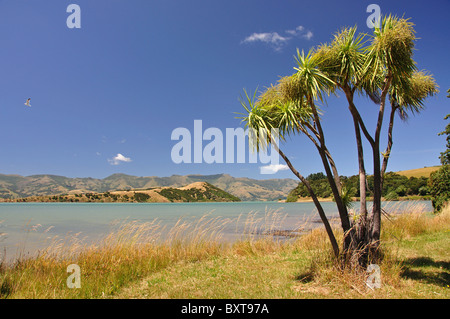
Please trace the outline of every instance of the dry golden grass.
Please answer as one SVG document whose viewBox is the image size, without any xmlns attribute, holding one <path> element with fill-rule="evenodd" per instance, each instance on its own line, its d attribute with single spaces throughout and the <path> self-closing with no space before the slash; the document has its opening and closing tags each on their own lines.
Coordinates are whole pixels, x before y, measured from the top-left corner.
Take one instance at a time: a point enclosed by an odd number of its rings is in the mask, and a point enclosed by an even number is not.
<svg viewBox="0 0 450 319">
<path fill-rule="evenodd" d="M 447 205 L 440 214 L 436 215 L 427 212 L 425 205 L 420 202 L 411 202 L 407 208 L 403 207 L 400 212 L 399 203 L 394 205 L 390 208 L 385 216 L 385 220 L 383 224 L 383 233 L 388 237 L 395 240 L 400 240 L 416 236 L 428 232 L 433 232 L 441 230 L 446 231 L 450 231 L 450 205 Z"/>
<path fill-rule="evenodd" d="M 405 176 L 409 178 L 410 177 L 426 177 L 428 178 L 432 172 L 439 170 L 440 166 L 434 166 L 432 167 L 427 167 L 416 169 L 407 170 L 401 171 L 396 172 L 397 174 Z"/>
<path fill-rule="evenodd" d="M 155 221 L 144 223 L 134 221 L 117 224 L 116 229 L 96 244 L 85 244 L 76 236 L 60 239 L 56 238 L 48 247 L 40 252 L 38 256 L 29 258 L 20 258 L 11 266 L 1 265 L 0 280 L 0 297 L 29 298 L 97 298 L 107 295 L 113 294 L 124 285 L 143 276 L 180 260 L 194 261 L 220 253 L 224 244 L 219 241 L 220 229 L 224 225 L 223 221 L 204 217 L 196 222 L 189 223 L 180 220 L 178 224 L 171 228 L 168 232 Z M 83 281 L 81 289 L 67 289 L 66 282 L 68 275 L 66 269 L 69 264 L 77 264 L 81 269 Z"/>
<path fill-rule="evenodd" d="M 369 273 L 360 268 L 342 268 L 340 263 L 334 259 L 326 233 L 321 228 L 313 229 L 301 236 L 288 239 L 269 235 L 275 235 L 286 216 L 278 212 L 267 212 L 261 216 L 253 213 L 235 220 L 216 218 L 206 215 L 195 221 L 180 219 L 176 225 L 169 229 L 162 227 L 157 220 L 145 223 L 124 221 L 117 224 L 113 232 L 94 245 L 87 245 L 75 235 L 56 240 L 37 257 L 20 259 L 12 266 L 0 265 L 0 297 L 7 298 L 249 298 L 450 298 L 449 289 L 445 288 L 446 268 L 441 267 L 450 263 L 448 234 L 450 222 L 450 207 L 446 208 L 440 215 L 433 216 L 425 212 L 421 203 L 414 203 L 408 213 L 401 214 L 395 213 L 395 206 L 391 207 L 389 217 L 383 219 L 383 245 L 384 259 L 380 265 L 382 285 L 380 289 L 370 288 L 367 284 Z M 81 266 L 81 289 L 69 289 L 66 284 L 68 264 Z M 240 224 L 242 237 L 231 244 L 223 239 L 223 228 Z M 302 221 L 297 228 L 304 230 L 308 221 Z M 342 242 L 342 234 L 336 230 L 338 239 Z"/>
</svg>

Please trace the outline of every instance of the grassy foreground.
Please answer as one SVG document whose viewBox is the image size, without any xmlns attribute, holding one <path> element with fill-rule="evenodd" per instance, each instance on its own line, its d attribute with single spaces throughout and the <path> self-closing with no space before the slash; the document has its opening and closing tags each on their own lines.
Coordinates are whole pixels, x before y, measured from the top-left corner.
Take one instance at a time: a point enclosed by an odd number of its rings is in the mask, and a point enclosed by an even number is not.
<svg viewBox="0 0 450 319">
<path fill-rule="evenodd" d="M 385 258 L 380 265 L 381 275 L 381 288 L 371 288 L 366 284 L 369 274 L 360 269 L 341 269 L 333 258 L 328 240 L 322 228 L 312 230 L 307 234 L 289 241 L 283 241 L 268 237 L 257 239 L 248 234 L 232 244 L 221 240 L 221 231 L 225 224 L 224 220 L 203 218 L 194 224 L 180 221 L 168 234 L 167 239 L 161 240 L 161 232 L 157 223 L 141 223 L 133 222 L 120 225 L 119 229 L 96 245 L 84 246 L 76 241 L 57 241 L 37 257 L 19 260 L 13 265 L 0 265 L 0 298 L 269 298 L 450 298 L 450 207 L 437 216 L 424 212 L 421 204 L 417 203 L 405 214 L 393 215 L 383 220 L 382 236 Z M 74 263 L 80 267 L 81 288 L 67 288 L 68 275 L 67 266 Z"/>
</svg>

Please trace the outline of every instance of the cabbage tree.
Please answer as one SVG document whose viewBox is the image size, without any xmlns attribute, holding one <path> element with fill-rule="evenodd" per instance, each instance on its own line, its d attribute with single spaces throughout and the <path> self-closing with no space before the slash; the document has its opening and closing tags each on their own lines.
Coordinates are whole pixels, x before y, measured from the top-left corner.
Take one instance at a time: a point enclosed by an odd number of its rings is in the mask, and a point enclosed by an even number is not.
<svg viewBox="0 0 450 319">
<path fill-rule="evenodd" d="M 413 56 L 414 44 L 416 40 L 412 23 L 405 19 L 391 16 L 386 16 L 379 27 L 374 29 L 373 35 L 356 34 L 356 27 L 345 28 L 335 34 L 331 42 L 312 49 L 306 54 L 297 50 L 295 72 L 288 76 L 283 77 L 274 85 L 261 92 L 258 98 L 248 99 L 243 104 L 247 112 L 243 120 L 248 127 L 257 131 L 262 129 L 266 132 L 277 127 L 282 142 L 286 141 L 286 137 L 296 134 L 304 135 L 316 148 L 320 157 L 337 206 L 344 236 L 342 253 L 336 247 L 336 240 L 321 206 L 308 182 L 293 165 L 277 144 L 276 148 L 291 170 L 307 188 L 318 210 L 326 229 L 336 255 L 343 255 L 345 261 L 355 261 L 364 266 L 380 257 L 378 250 L 380 241 L 381 223 L 381 193 L 384 176 L 392 149 L 394 120 L 397 113 L 403 121 L 411 114 L 418 114 L 423 108 L 425 98 L 437 93 L 437 86 L 432 76 L 424 71 L 418 71 Z M 348 108 L 353 124 L 357 150 L 360 182 L 360 212 L 356 223 L 350 220 L 348 210 L 348 190 L 343 189 L 336 165 L 327 146 L 321 118 L 324 113 L 323 106 L 327 97 L 339 91 L 343 92 L 348 104 Z M 369 215 L 366 203 L 367 191 L 367 182 L 363 144 L 363 138 L 369 143 L 372 155 L 373 173 L 373 206 Z M 378 115 L 374 118 L 364 119 L 354 95 L 366 96 L 378 106 Z M 258 144 L 264 145 L 273 144 L 275 139 L 269 133 L 257 135 Z M 384 133 L 382 130 L 385 114 L 390 105 L 389 122 Z M 386 148 L 382 153 L 381 148 L 382 132 L 386 137 Z M 370 133 L 367 124 L 371 121 L 375 121 L 375 131 Z"/>
</svg>

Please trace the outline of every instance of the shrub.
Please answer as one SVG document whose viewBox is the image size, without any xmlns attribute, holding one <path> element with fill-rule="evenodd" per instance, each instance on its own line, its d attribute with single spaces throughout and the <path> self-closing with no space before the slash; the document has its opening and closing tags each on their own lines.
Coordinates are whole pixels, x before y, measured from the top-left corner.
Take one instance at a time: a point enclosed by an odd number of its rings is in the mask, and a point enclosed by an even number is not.
<svg viewBox="0 0 450 319">
<path fill-rule="evenodd" d="M 135 193 L 134 195 L 134 199 L 138 202 L 145 202 L 151 197 L 147 194 L 143 193 Z"/>
<path fill-rule="evenodd" d="M 440 212 L 447 202 L 450 201 L 450 172 L 449 165 L 444 165 L 437 171 L 433 172 L 430 176 L 428 185 L 430 190 L 430 192 L 432 199 L 431 199 L 434 210 L 436 213 Z"/>
<path fill-rule="evenodd" d="M 424 196 L 429 194 L 429 188 L 427 186 L 423 186 L 419 188 L 419 195 Z"/>
<path fill-rule="evenodd" d="M 395 191 L 398 195 L 399 196 L 405 196 L 407 192 L 407 188 L 403 185 L 399 185 L 401 186 L 397 187 Z"/>
</svg>

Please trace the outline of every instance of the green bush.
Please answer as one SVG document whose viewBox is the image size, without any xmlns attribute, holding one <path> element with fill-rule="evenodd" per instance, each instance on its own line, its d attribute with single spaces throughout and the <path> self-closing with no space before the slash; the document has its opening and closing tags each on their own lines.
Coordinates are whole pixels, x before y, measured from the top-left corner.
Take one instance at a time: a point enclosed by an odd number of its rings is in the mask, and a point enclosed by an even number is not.
<svg viewBox="0 0 450 319">
<path fill-rule="evenodd" d="M 405 196 L 407 193 L 407 188 L 403 185 L 401 185 L 397 187 L 395 191 L 398 195 L 399 196 Z"/>
<path fill-rule="evenodd" d="M 430 176 L 428 184 L 430 191 L 431 199 L 434 210 L 437 213 L 441 211 L 444 206 L 450 199 L 450 170 L 449 165 L 444 165 L 437 171 L 433 172 Z"/>
<path fill-rule="evenodd" d="M 430 190 L 429 189 L 427 186 L 423 186 L 419 188 L 419 195 L 422 196 L 428 195 Z"/>
<path fill-rule="evenodd" d="M 138 202 L 145 202 L 151 197 L 148 194 L 142 193 L 134 193 L 134 199 Z"/>
</svg>

